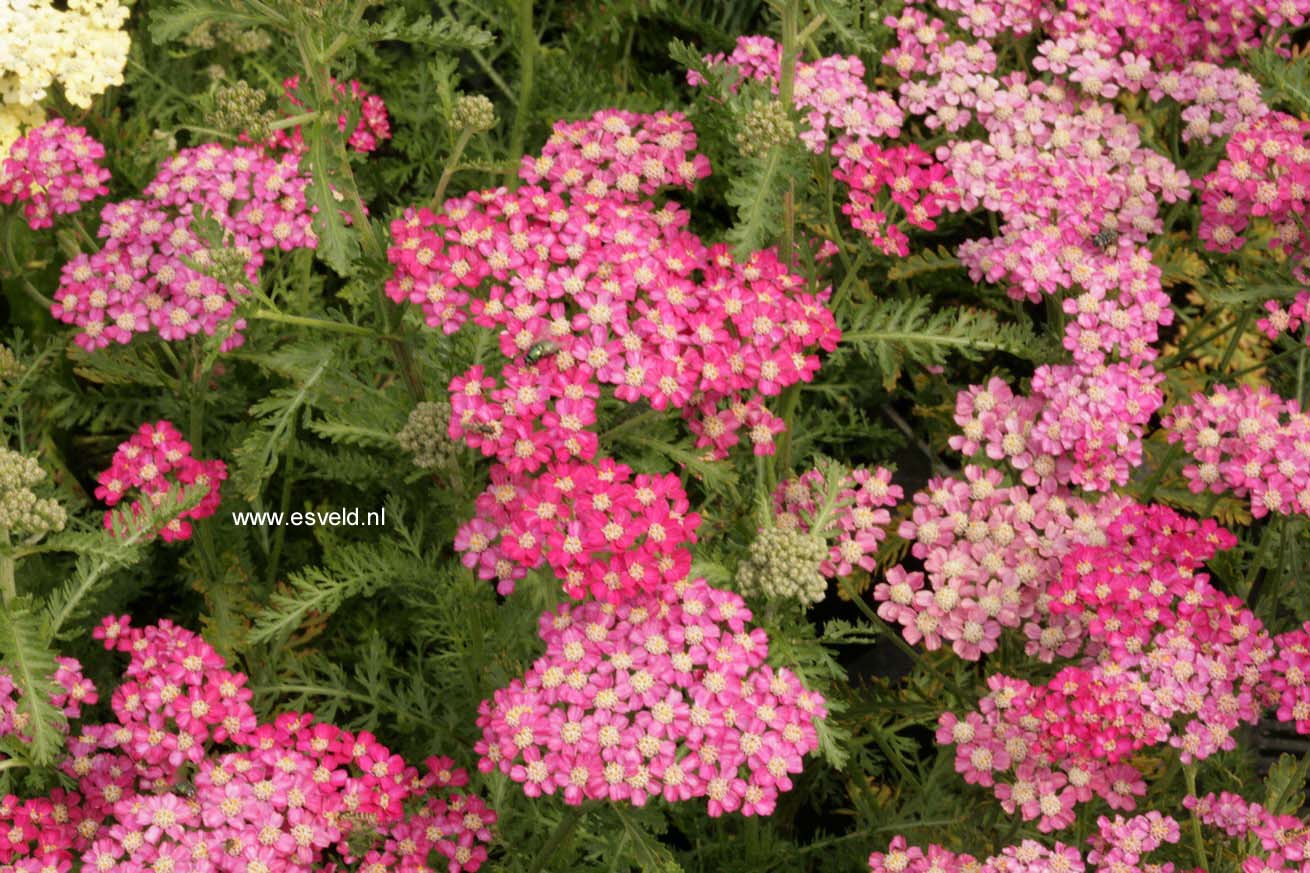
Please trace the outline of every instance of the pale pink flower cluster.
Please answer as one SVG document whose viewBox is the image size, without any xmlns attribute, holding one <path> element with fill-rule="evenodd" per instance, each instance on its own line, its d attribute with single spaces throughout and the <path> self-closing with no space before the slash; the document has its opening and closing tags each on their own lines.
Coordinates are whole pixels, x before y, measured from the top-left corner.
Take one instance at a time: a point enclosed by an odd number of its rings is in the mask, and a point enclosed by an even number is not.
<svg viewBox="0 0 1310 873">
<path fill-rule="evenodd" d="M 103 145 L 88 135 L 84 128 L 67 125 L 63 119 L 57 118 L 30 131 L 12 144 L 0 165 L 0 204 L 21 203 L 26 221 L 33 230 L 52 226 L 54 215 L 76 213 L 86 203 L 109 193 L 105 183 L 111 175 L 99 162 L 106 156 Z"/>
<path fill-rule="evenodd" d="M 1164 401 L 1159 386 L 1165 376 L 1150 367 L 1117 363 L 1085 369 L 1066 365 L 1043 365 L 1033 374 L 1029 396 L 1016 395 L 1004 381 L 994 377 L 985 386 L 974 386 L 957 394 L 955 418 L 962 432 L 948 440 L 951 447 L 970 457 L 984 449 L 988 458 L 1008 461 L 1028 486 L 1036 486 L 1046 478 L 1100 492 L 1127 482 L 1131 468 L 1141 465 L 1142 439 L 1152 414 Z"/>
<path fill-rule="evenodd" d="M 1183 472 L 1193 492 L 1230 493 L 1239 498 L 1250 497 L 1252 515 L 1258 518 L 1272 512 L 1279 515 L 1310 514 L 1310 419 L 1295 400 L 1285 400 L 1264 387 L 1239 386 L 1230 389 L 1220 385 L 1207 394 L 1194 394 L 1191 404 L 1177 405 L 1162 422 L 1171 443 L 1180 443 L 1195 463 L 1186 466 Z"/>
<path fill-rule="evenodd" d="M 1183 799 L 1184 806 L 1192 811 L 1201 822 L 1222 832 L 1231 838 L 1242 839 L 1249 854 L 1241 857 L 1241 870 L 1245 873 L 1275 873 L 1279 871 L 1297 871 L 1305 873 L 1310 869 L 1310 828 L 1306 820 L 1290 814 L 1275 814 L 1260 803 L 1248 801 L 1233 792 L 1224 791 L 1199 797 L 1189 796 Z"/>
<path fill-rule="evenodd" d="M 818 747 L 815 721 L 826 714 L 822 696 L 806 690 L 789 670 L 767 667 L 768 642 L 764 631 L 748 627 L 752 615 L 739 595 L 712 588 L 701 580 L 684 580 L 655 594 L 639 594 L 618 605 L 595 601 L 563 605 L 541 617 L 540 632 L 547 650 L 521 678 L 482 703 L 478 723 L 485 734 L 476 747 L 483 772 L 500 771 L 522 786 L 529 797 L 558 794 L 573 806 L 588 800 L 624 801 L 639 806 L 661 797 L 670 803 L 704 798 L 709 814 L 769 815 L 802 767 L 801 758 Z"/>
<path fill-rule="evenodd" d="M 314 209 L 307 204 L 305 194 L 309 181 L 294 154 L 272 157 L 258 148 L 210 144 L 182 151 L 164 163 L 144 192 L 144 199 L 110 203 L 103 208 L 98 235 L 106 241 L 96 254 L 80 254 L 64 265 L 51 312 L 58 319 L 81 328 L 74 340 L 90 352 L 113 343 L 126 344 L 139 334 L 154 333 L 164 340 L 181 340 L 193 335 L 227 332 L 222 344 L 225 351 L 241 344 L 245 320 L 232 318 L 240 298 L 250 292 L 241 282 L 254 284 L 268 253 L 315 247 L 318 241 L 311 225 Z M 240 282 L 215 278 L 215 253 L 219 249 L 240 254 Z M 212 240 L 201 237 L 195 223 L 203 217 L 217 223 L 223 238 Z"/>
<path fill-rule="evenodd" d="M 1091 847 L 1084 859 L 1076 848 L 1057 841 L 1050 848 L 1030 839 L 1004 848 L 981 861 L 969 854 L 952 852 L 934 843 L 923 849 L 909 845 L 903 836 L 894 837 L 886 852 L 873 852 L 869 858 L 870 873 L 953 873 L 958 870 L 973 873 L 1153 873 L 1176 873 L 1173 862 L 1158 863 L 1147 861 L 1146 857 L 1164 845 L 1179 843 L 1182 828 L 1174 818 L 1153 810 L 1130 818 L 1100 816 L 1097 821 L 1097 832 L 1087 839 Z"/>
<path fill-rule="evenodd" d="M 846 472 L 839 481 L 828 483 L 822 469 L 816 467 L 779 485 L 774 494 L 774 524 L 781 528 L 819 534 L 830 544 L 829 556 L 819 566 L 819 573 L 831 578 L 848 576 L 858 568 L 867 571 L 876 569 L 875 553 L 886 536 L 886 527 L 892 520 L 888 508 L 896 505 L 904 496 L 901 487 L 891 483 L 892 472 L 884 468 L 856 468 Z"/>
<path fill-rule="evenodd" d="M 1293 273 L 1301 282 L 1310 277 L 1310 239 L 1304 231 L 1310 187 L 1310 123 L 1275 111 L 1241 127 L 1225 144 L 1225 156 L 1214 170 L 1202 179 L 1201 224 L 1198 233 L 1210 251 L 1230 252 L 1239 250 L 1247 241 L 1243 236 L 1255 220 L 1267 222 L 1274 227 L 1269 246 L 1293 260 Z"/>
<path fill-rule="evenodd" d="M 881 618 L 900 627 L 907 642 L 935 650 L 945 642 L 962 658 L 976 660 L 995 649 L 1003 628 L 1023 628 L 1028 638 L 1028 654 L 1046 660 L 1069 656 L 1078 648 L 1082 625 L 1075 619 L 1047 618 L 1045 607 L 1047 586 L 1059 576 L 1062 556 L 1073 544 L 1103 542 L 1102 528 L 1120 502 L 1109 497 L 1099 506 L 1089 504 L 1046 481 L 1035 487 L 1005 486 L 1001 471 L 968 465 L 962 478 L 934 478 L 915 497 L 912 517 L 901 524 L 898 535 L 911 542 L 910 553 L 923 564 L 923 571 L 909 571 L 904 564 L 891 568 L 873 593 Z"/>
</svg>

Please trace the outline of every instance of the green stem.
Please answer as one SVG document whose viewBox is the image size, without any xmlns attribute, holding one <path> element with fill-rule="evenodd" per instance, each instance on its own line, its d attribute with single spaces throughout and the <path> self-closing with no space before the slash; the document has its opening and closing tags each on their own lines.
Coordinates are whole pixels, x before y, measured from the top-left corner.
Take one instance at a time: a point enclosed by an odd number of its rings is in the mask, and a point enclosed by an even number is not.
<svg viewBox="0 0 1310 873">
<path fill-rule="evenodd" d="M 911 658 L 914 663 L 922 665 L 940 681 L 944 687 L 951 691 L 958 701 L 962 702 L 969 699 L 960 687 L 906 642 L 902 636 L 885 622 L 865 601 L 863 596 L 848 589 L 845 578 L 838 580 L 839 588 L 861 611 L 871 622 L 875 628 L 888 637 L 900 649 Z"/>
<path fill-rule="evenodd" d="M 373 338 L 377 337 L 378 333 L 372 329 L 344 322 L 339 322 L 310 317 L 290 315 L 271 310 L 261 309 L 248 314 L 247 318 L 292 325 Z"/>
<path fill-rule="evenodd" d="M 445 192 L 451 179 L 458 168 L 458 163 L 464 150 L 474 134 L 474 130 L 469 127 L 460 132 L 437 184 L 431 203 L 431 207 L 434 212 L 440 211 L 444 200 Z"/>
<path fill-rule="evenodd" d="M 506 173 L 505 186 L 512 188 L 518 187 L 517 169 L 524 152 L 527 126 L 531 112 L 535 78 L 536 57 L 538 48 L 533 12 L 533 0 L 516 0 L 516 17 L 519 42 L 520 71 L 519 90 L 510 145 L 510 154 L 513 160 L 513 167 Z"/>
<path fill-rule="evenodd" d="M 585 814 L 585 810 L 581 805 L 566 810 L 560 821 L 540 849 L 536 850 L 532 863 L 527 869 L 527 873 L 538 873 L 545 869 L 546 865 L 561 848 L 567 843 L 573 832 Z"/>
<path fill-rule="evenodd" d="M 1208 873 L 1210 869 L 1202 832 L 1201 822 L 1194 808 L 1191 812 L 1191 830 L 1194 854 L 1202 869 Z M 1196 764 L 1192 763 L 1183 766 L 1188 792 L 1191 796 L 1196 796 Z"/>
</svg>

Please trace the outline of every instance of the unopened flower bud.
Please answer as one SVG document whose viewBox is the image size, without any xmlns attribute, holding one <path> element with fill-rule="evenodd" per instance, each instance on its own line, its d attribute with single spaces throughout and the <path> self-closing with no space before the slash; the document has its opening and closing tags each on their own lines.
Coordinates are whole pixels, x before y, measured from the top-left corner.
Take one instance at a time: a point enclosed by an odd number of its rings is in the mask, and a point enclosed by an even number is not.
<svg viewBox="0 0 1310 873">
<path fill-rule="evenodd" d="M 747 156 L 757 156 L 767 154 L 773 147 L 787 144 L 796 138 L 796 129 L 785 107 L 778 101 L 756 103 L 745 115 L 742 122 L 742 128 L 737 135 L 737 142 L 743 154 Z"/>
<path fill-rule="evenodd" d="M 34 459 L 8 449 L 0 449 L 0 528 L 21 536 L 38 535 L 63 529 L 66 519 L 65 509 L 55 499 L 39 497 L 33 488 L 40 485 L 46 477 L 46 473 Z"/>
<path fill-rule="evenodd" d="M 738 566 L 737 583 L 745 593 L 763 595 L 771 599 L 789 598 L 798 600 L 806 606 L 823 600 L 828 583 L 818 568 L 828 556 L 829 547 L 822 537 L 797 530 L 778 527 L 767 527 L 760 530 L 750 548 L 748 558 Z"/>
<path fill-rule="evenodd" d="M 451 124 L 454 129 L 462 132 L 467 130 L 477 133 L 492 129 L 497 123 L 494 104 L 485 96 L 465 94 L 458 97 L 452 114 Z"/>
<path fill-rule="evenodd" d="M 431 471 L 447 468 L 454 462 L 457 448 L 448 435 L 451 412 L 449 403 L 421 402 L 412 411 L 406 424 L 396 436 L 398 444 L 411 455 L 417 467 Z"/>
</svg>

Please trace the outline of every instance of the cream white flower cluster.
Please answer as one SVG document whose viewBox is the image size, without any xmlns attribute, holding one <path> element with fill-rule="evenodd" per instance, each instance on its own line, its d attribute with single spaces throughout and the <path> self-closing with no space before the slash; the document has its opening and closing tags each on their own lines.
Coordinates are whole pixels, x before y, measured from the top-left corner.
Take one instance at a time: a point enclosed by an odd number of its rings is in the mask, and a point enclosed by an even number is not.
<svg viewBox="0 0 1310 873">
<path fill-rule="evenodd" d="M 131 39 L 123 29 L 129 10 L 117 0 L 67 0 L 64 8 L 56 8 L 50 0 L 0 0 L 0 152 L 5 151 L 24 129 L 41 123 L 45 117 L 39 105 L 57 82 L 70 103 L 80 107 L 89 107 L 92 98 L 114 85 L 121 84 Z"/>
</svg>

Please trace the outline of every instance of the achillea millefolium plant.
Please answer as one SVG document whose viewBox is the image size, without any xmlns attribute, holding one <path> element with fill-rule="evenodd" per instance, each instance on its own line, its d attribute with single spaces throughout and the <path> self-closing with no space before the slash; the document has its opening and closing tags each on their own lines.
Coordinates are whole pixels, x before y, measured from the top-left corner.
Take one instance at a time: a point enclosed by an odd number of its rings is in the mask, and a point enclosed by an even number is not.
<svg viewBox="0 0 1310 873">
<path fill-rule="evenodd" d="M 898 0 L 458 0 L 0 0 L 0 873 L 569 870 L 1121 873 L 1310 871 L 1310 313 L 1310 2 Z"/>
</svg>

